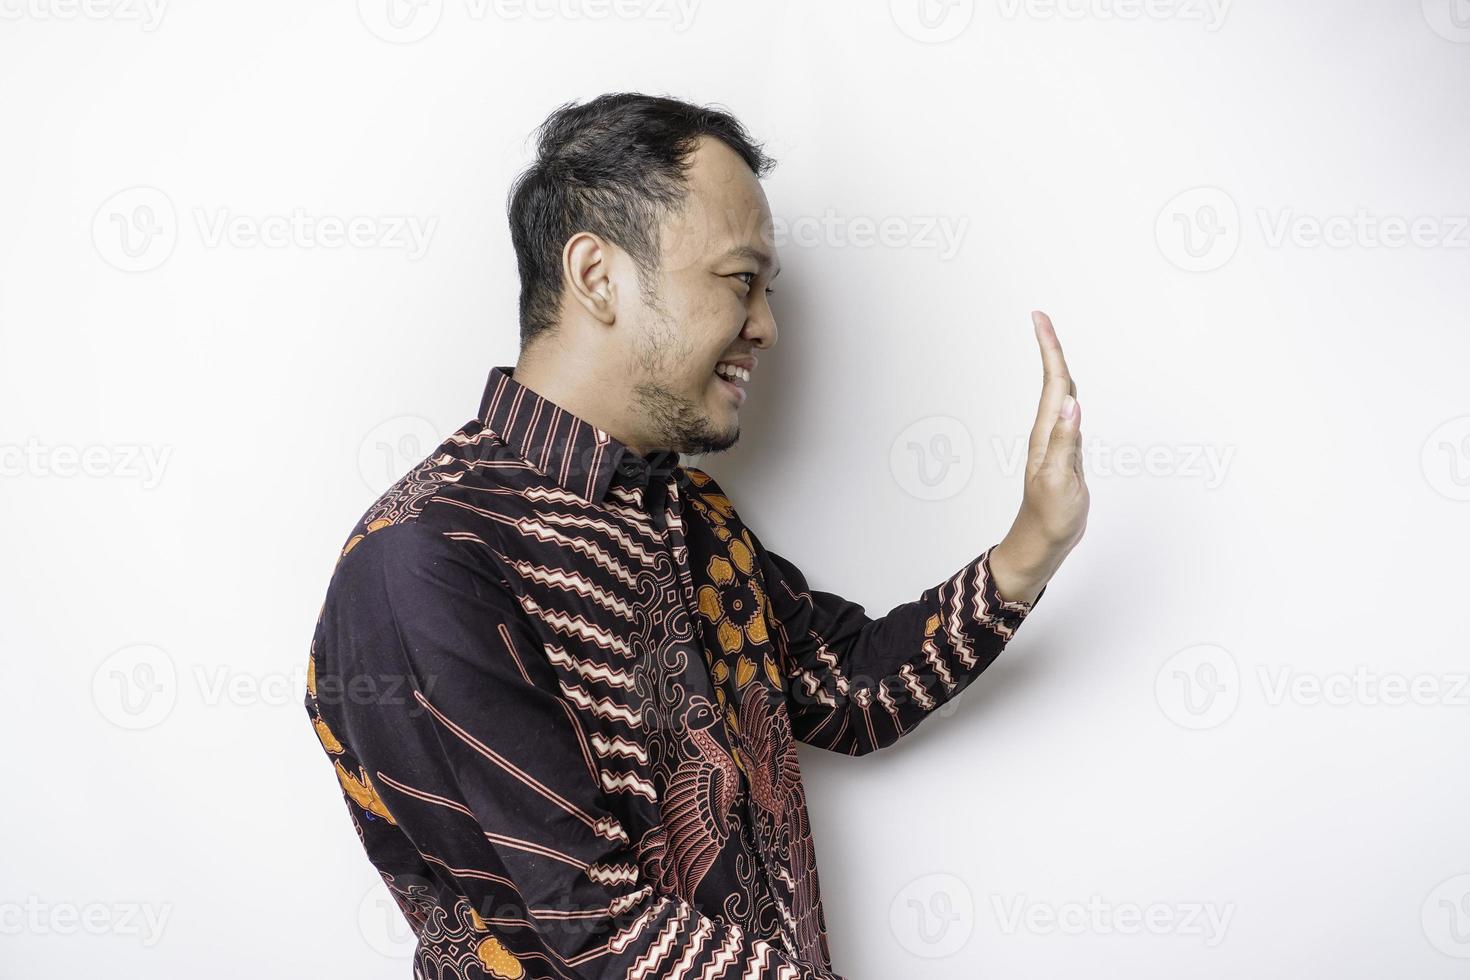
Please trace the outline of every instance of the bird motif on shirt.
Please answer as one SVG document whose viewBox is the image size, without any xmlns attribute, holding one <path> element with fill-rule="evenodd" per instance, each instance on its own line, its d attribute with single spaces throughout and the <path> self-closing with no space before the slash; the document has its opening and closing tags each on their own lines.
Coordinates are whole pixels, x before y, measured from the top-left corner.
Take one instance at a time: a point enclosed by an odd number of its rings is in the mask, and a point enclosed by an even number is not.
<svg viewBox="0 0 1470 980">
<path fill-rule="evenodd" d="M 692 745 L 692 754 L 680 762 L 668 779 L 661 807 L 665 822 L 664 886 L 689 900 L 715 860 L 730 831 L 729 814 L 737 799 L 739 774 L 734 760 L 710 731 L 721 720 L 717 709 L 707 698 L 694 694 L 683 717 L 686 727 L 681 736 L 686 745 Z"/>
<path fill-rule="evenodd" d="M 735 739 L 750 785 L 750 796 L 758 814 L 763 814 L 775 840 L 785 837 L 788 845 L 792 909 L 786 910 L 798 950 L 809 955 L 824 940 L 817 891 L 815 847 L 808 822 L 796 748 L 787 726 L 781 724 L 770 704 L 768 689 L 760 683 L 746 686 L 739 707 L 739 724 Z"/>
</svg>

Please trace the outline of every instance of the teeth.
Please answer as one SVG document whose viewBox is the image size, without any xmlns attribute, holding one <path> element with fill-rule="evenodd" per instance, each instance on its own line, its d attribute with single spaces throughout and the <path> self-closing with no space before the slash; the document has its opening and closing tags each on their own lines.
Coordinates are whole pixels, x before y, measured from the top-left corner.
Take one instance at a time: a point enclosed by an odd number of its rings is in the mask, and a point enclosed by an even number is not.
<svg viewBox="0 0 1470 980">
<path fill-rule="evenodd" d="M 750 380 L 750 373 L 747 369 L 723 363 L 719 363 L 716 368 L 716 372 L 722 376 L 747 382 Z"/>
</svg>

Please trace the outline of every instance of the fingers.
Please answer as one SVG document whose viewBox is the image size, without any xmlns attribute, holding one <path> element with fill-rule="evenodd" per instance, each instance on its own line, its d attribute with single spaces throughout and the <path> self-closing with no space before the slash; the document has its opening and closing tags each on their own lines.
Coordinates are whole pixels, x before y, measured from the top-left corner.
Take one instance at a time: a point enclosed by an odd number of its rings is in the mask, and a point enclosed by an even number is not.
<svg viewBox="0 0 1470 980">
<path fill-rule="evenodd" d="M 1040 459 L 1046 451 L 1052 428 L 1058 418 L 1064 400 L 1070 393 L 1075 398 L 1075 386 L 1069 372 L 1057 335 L 1049 317 L 1041 311 L 1032 311 L 1033 324 L 1043 363 L 1043 387 L 1030 440 L 1031 459 Z"/>
<path fill-rule="evenodd" d="M 1044 386 L 1048 382 L 1058 386 L 1057 404 L 1053 407 L 1059 411 L 1061 399 L 1069 392 L 1075 393 L 1073 389 L 1072 380 L 1058 336 L 1048 315 L 1040 311 L 1032 311 L 1033 322 L 1042 357 Z M 1049 417 L 1054 417 L 1055 412 L 1051 412 Z"/>
<path fill-rule="evenodd" d="M 1080 476 L 1082 471 L 1080 428 L 1081 408 L 1073 396 L 1065 395 L 1063 405 L 1050 431 L 1047 447 L 1040 468 L 1058 475 L 1075 473 Z"/>
</svg>

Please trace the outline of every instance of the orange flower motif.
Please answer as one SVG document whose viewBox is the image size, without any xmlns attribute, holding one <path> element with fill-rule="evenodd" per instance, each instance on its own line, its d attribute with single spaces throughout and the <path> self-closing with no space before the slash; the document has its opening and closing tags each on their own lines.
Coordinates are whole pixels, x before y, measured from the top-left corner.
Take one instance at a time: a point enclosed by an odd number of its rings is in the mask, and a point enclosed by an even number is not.
<svg viewBox="0 0 1470 980">
<path fill-rule="evenodd" d="M 768 636 L 765 615 L 765 598 L 756 579 L 747 573 L 743 575 L 737 572 L 742 560 L 752 569 L 748 552 L 737 557 L 732 546 L 730 559 L 719 556 L 711 558 L 706 571 L 711 584 L 701 586 L 697 595 L 699 611 L 715 628 L 723 652 L 728 655 L 738 654 L 749 643 L 757 645 L 767 642 Z M 737 664 L 737 681 L 742 685 L 749 677 L 740 678 L 740 668 Z"/>
</svg>

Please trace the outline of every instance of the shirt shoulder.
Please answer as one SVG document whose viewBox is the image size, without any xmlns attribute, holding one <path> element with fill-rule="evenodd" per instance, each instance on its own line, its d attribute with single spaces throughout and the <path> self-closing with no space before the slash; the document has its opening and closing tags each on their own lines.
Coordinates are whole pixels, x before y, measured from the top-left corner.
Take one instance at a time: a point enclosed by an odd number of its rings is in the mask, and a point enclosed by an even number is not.
<svg viewBox="0 0 1470 980">
<path fill-rule="evenodd" d="M 341 553 L 344 557 L 369 535 L 397 525 L 431 524 L 441 531 L 467 530 L 471 524 L 484 524 L 473 520 L 469 509 L 434 507 L 435 503 L 462 502 L 476 492 L 525 483 L 532 472 L 527 464 L 477 418 L 464 424 L 382 493 L 361 516 L 348 534 Z"/>
<path fill-rule="evenodd" d="M 369 529 L 351 538 L 334 568 L 328 588 L 327 605 L 346 603 L 359 607 L 367 596 L 401 599 L 433 594 L 436 590 L 449 589 L 475 594 L 512 595 L 494 552 L 473 536 L 463 536 L 436 526 L 434 521 L 409 520 Z"/>
</svg>

